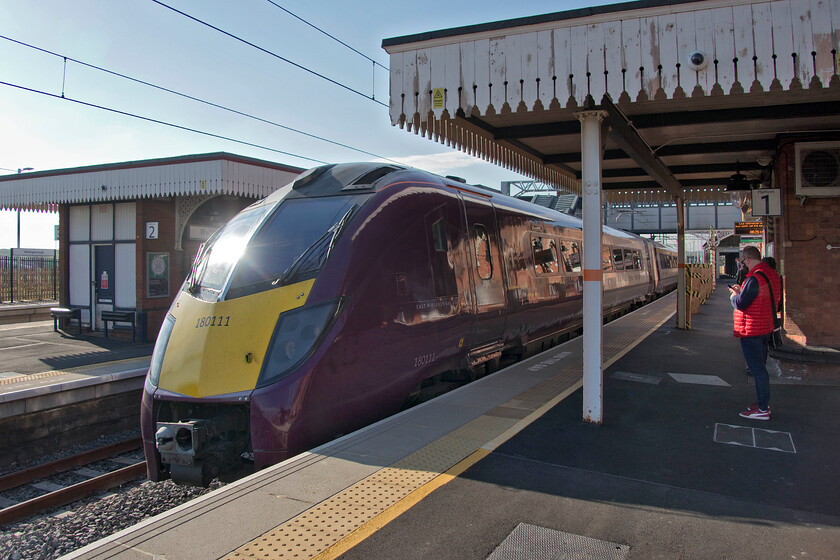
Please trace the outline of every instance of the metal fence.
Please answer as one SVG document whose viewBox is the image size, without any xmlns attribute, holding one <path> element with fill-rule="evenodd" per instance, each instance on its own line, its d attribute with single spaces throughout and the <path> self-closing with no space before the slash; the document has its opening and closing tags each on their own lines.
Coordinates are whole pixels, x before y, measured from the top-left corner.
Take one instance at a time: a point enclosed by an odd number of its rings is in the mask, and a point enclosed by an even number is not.
<svg viewBox="0 0 840 560">
<path fill-rule="evenodd" d="M 0 256 L 0 303 L 10 303 L 36 301 L 58 300 L 58 263 L 56 257 L 34 256 L 13 256 Z"/>
</svg>

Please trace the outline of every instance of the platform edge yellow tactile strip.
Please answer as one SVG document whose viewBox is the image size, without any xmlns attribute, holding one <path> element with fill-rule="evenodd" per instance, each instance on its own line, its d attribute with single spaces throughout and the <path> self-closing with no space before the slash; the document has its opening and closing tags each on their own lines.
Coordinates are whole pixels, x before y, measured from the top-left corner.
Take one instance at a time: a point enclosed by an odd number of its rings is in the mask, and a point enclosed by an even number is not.
<svg viewBox="0 0 840 560">
<path fill-rule="evenodd" d="M 112 366 L 118 364 L 135 361 L 140 362 L 147 360 L 150 356 L 137 357 L 103 362 L 59 370 L 53 370 L 30 374 L 20 374 L 14 377 L 4 378 L 0 379 L 0 385 L 7 385 L 24 381 L 37 380 L 71 374 L 83 374 L 85 371 Z"/>
<path fill-rule="evenodd" d="M 582 362 L 578 361 L 500 405 L 520 406 L 521 401 L 544 403 L 523 419 L 493 416 L 486 413 L 388 467 L 383 468 L 227 555 L 225 559 L 253 558 L 272 559 L 295 558 L 313 558 L 320 560 L 336 558 L 393 520 L 436 489 L 446 484 L 538 418 L 581 386 Z M 605 345 L 604 368 L 608 367 L 668 320 L 674 312 L 664 309 L 643 319 L 643 325 L 613 339 Z"/>
</svg>

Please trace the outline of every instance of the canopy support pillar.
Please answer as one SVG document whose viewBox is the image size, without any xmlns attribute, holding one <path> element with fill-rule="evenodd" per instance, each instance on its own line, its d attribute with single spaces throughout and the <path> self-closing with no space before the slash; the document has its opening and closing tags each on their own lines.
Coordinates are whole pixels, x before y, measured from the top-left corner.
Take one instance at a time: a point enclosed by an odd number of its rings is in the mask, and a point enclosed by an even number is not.
<svg viewBox="0 0 840 560">
<path fill-rule="evenodd" d="M 601 219 L 602 197 L 601 172 L 602 144 L 602 130 L 601 123 L 607 115 L 607 111 L 591 110 L 574 114 L 581 122 L 582 185 L 583 197 L 583 393 L 583 421 L 600 425 L 603 421 L 603 374 L 602 370 L 603 336 L 603 322 L 602 243 L 602 223 Z"/>
<path fill-rule="evenodd" d="M 685 203 L 682 197 L 676 198 L 677 221 L 678 254 L 677 315 L 677 328 L 685 330 L 687 326 L 686 291 L 685 256 Z"/>
</svg>

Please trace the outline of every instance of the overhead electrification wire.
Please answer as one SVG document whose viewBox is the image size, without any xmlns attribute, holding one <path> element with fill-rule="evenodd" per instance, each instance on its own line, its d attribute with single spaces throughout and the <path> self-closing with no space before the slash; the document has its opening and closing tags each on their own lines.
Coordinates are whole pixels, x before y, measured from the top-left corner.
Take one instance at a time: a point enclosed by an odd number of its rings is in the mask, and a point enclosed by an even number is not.
<svg viewBox="0 0 840 560">
<path fill-rule="evenodd" d="M 64 100 L 84 106 L 98 109 L 174 128 L 232 142 L 257 148 L 293 157 L 322 164 L 327 164 L 328 162 L 288 152 L 262 145 L 217 134 L 149 117 L 79 100 L 68 97 L 47 92 L 0 80 L 0 84 L 21 90 L 42 95 L 56 99 Z"/>
<path fill-rule="evenodd" d="M 268 0 L 266 1 L 295 18 L 337 42 L 370 61 L 375 65 L 380 67 L 389 72 L 389 69 L 375 60 L 361 52 L 334 36 L 318 27 L 301 17 L 295 14 L 272 0 Z"/>
<path fill-rule="evenodd" d="M 292 61 L 267 49 L 213 25 L 164 3 L 159 0 L 151 0 L 155 3 L 172 11 L 234 39 L 254 48 L 262 52 L 294 66 L 297 68 L 323 79 L 331 83 L 361 96 L 383 106 L 388 107 L 388 105 L 370 96 L 347 85 L 341 83 L 313 70 Z"/>
<path fill-rule="evenodd" d="M 109 74 L 178 96 L 255 120 L 315 139 L 381 159 L 395 163 L 399 162 L 352 146 L 303 131 L 266 119 L 177 91 L 118 72 L 69 57 L 5 36 L 0 34 L 0 38 L 56 57 L 62 58 L 65 62 L 70 61 L 83 66 Z"/>
</svg>

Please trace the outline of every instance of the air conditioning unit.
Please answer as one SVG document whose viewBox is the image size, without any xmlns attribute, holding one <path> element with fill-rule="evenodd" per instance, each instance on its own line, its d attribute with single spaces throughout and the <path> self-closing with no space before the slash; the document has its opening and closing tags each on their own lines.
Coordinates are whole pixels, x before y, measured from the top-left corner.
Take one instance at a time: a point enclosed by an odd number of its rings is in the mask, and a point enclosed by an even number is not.
<svg viewBox="0 0 840 560">
<path fill-rule="evenodd" d="M 795 144 L 795 195 L 805 197 L 840 197 L 840 142 L 808 142 Z"/>
</svg>

